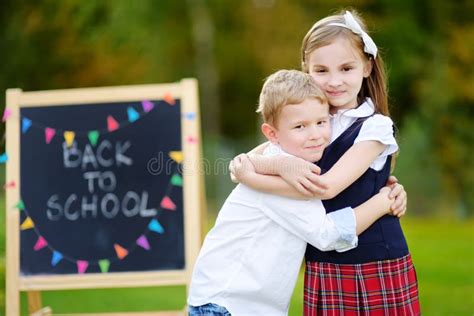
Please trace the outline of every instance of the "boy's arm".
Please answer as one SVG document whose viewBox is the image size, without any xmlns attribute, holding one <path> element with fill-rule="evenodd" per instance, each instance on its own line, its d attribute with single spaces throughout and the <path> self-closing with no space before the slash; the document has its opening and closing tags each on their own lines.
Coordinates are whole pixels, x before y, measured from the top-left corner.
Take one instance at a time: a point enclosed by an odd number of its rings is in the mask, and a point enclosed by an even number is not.
<svg viewBox="0 0 474 316">
<path fill-rule="evenodd" d="M 357 246 L 357 234 L 361 233 L 380 217 L 389 213 L 389 209 L 392 202 L 388 196 L 389 188 L 384 188 L 377 194 L 368 201 L 354 209 L 349 207 L 327 214 L 321 202 L 315 199 L 305 201 L 288 199 L 278 196 L 263 194 L 260 201 L 260 209 L 271 219 L 284 228 L 310 244 L 323 251 L 335 250 L 338 251 L 347 251 Z"/>
</svg>

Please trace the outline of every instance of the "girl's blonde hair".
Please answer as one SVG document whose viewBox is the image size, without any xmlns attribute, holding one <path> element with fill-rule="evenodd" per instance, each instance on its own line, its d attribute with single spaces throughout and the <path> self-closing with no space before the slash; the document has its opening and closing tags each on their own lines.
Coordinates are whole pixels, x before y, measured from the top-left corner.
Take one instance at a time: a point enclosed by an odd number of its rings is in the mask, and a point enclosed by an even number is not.
<svg viewBox="0 0 474 316">
<path fill-rule="evenodd" d="M 308 74 L 297 70 L 279 70 L 268 77 L 265 81 L 260 95 L 258 108 L 256 112 L 261 113 L 264 122 L 276 127 L 282 108 L 287 105 L 300 103 L 307 99 L 316 99 L 322 103 L 327 103 L 327 99 L 312 77 Z"/>
<path fill-rule="evenodd" d="M 361 89 L 358 95 L 358 104 L 360 104 L 368 97 L 372 98 L 375 108 L 375 112 L 389 116 L 387 83 L 384 64 L 379 52 L 376 58 L 364 52 L 364 44 L 361 37 L 345 27 L 329 24 L 334 23 L 345 24 L 344 16 L 345 10 L 338 14 L 326 17 L 315 23 L 305 36 L 302 43 L 301 52 L 302 71 L 309 73 L 307 61 L 309 56 L 315 49 L 331 44 L 334 39 L 338 37 L 342 37 L 349 40 L 353 45 L 367 61 L 372 63 L 372 70 L 369 78 L 364 78 Z M 359 14 L 355 11 L 351 9 L 351 13 L 364 31 L 367 32 L 365 24 Z"/>
</svg>

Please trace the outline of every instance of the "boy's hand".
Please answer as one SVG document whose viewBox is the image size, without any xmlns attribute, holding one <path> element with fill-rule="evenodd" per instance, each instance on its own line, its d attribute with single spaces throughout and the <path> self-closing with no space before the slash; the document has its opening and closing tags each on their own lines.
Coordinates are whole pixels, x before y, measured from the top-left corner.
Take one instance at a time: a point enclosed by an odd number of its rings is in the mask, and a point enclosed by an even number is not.
<svg viewBox="0 0 474 316">
<path fill-rule="evenodd" d="M 231 180 L 235 183 L 239 183 L 244 181 L 245 177 L 249 175 L 249 174 L 253 174 L 255 173 L 255 169 L 252 163 L 248 157 L 247 154 L 241 154 L 237 156 L 230 162 L 229 169 L 231 173 Z"/>
<path fill-rule="evenodd" d="M 313 197 L 316 195 L 324 193 L 327 187 L 319 175 L 320 173 L 320 168 L 314 164 L 303 159 L 295 157 L 282 156 L 279 160 L 280 167 L 278 168 L 280 176 L 289 184 L 302 194 L 309 197 Z"/>
<path fill-rule="evenodd" d="M 392 215 L 399 217 L 404 216 L 406 212 L 407 202 L 407 194 L 402 185 L 398 183 L 398 179 L 394 176 L 390 176 L 387 182 L 387 186 L 391 188 L 390 194 L 390 198 L 395 198 L 394 202 L 391 206 Z"/>
</svg>

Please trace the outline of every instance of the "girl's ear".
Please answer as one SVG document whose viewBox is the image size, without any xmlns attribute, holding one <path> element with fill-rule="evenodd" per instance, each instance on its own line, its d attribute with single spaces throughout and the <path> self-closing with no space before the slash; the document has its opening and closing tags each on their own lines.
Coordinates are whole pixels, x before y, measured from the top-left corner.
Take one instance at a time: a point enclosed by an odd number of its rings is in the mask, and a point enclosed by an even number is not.
<svg viewBox="0 0 474 316">
<path fill-rule="evenodd" d="M 363 76 L 364 78 L 368 78 L 370 75 L 372 70 L 373 64 L 373 60 L 371 56 L 365 63 L 363 71 Z"/>
<path fill-rule="evenodd" d="M 263 123 L 261 126 L 261 130 L 264 135 L 268 140 L 269 141 L 276 144 L 277 142 L 278 144 L 277 130 L 271 125 L 267 123 Z"/>
</svg>

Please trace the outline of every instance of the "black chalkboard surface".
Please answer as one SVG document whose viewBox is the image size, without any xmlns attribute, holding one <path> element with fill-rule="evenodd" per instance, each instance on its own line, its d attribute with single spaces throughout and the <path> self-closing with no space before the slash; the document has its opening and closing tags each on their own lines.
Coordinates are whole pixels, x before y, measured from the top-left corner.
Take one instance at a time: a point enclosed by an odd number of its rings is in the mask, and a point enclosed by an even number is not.
<svg viewBox="0 0 474 316">
<path fill-rule="evenodd" d="M 180 100 L 175 100 L 173 106 L 163 100 L 148 100 L 143 102 L 132 102 L 23 108 L 20 112 L 22 118 L 20 179 L 21 183 L 21 197 L 25 207 L 21 215 L 22 224 L 29 217 L 35 227 L 21 230 L 21 273 L 27 275 L 159 270 L 164 269 L 182 269 L 184 265 L 184 255 L 182 186 L 171 184 L 171 179 L 181 177 L 179 164 L 169 157 L 169 153 L 181 151 Z M 174 210 L 160 206 L 162 199 L 169 199 L 175 206 Z M 74 139 L 69 146 L 64 136 L 65 131 L 74 131 Z M 117 122 L 108 128 L 108 118 Z M 89 135 L 98 135 L 97 139 L 90 139 Z M 146 113 L 144 107 L 152 104 Z"/>
<path fill-rule="evenodd" d="M 25 291 L 33 298 L 29 307 L 37 306 L 39 291 L 50 290 L 177 285 L 188 285 L 195 260 L 201 244 L 201 213 L 205 204 L 201 154 L 200 129 L 197 84 L 196 79 L 184 79 L 178 82 L 163 84 L 25 92 L 19 89 L 7 89 L 7 108 L 11 114 L 6 123 L 6 209 L 6 307 L 8 315 L 19 315 L 20 292 Z"/>
</svg>

